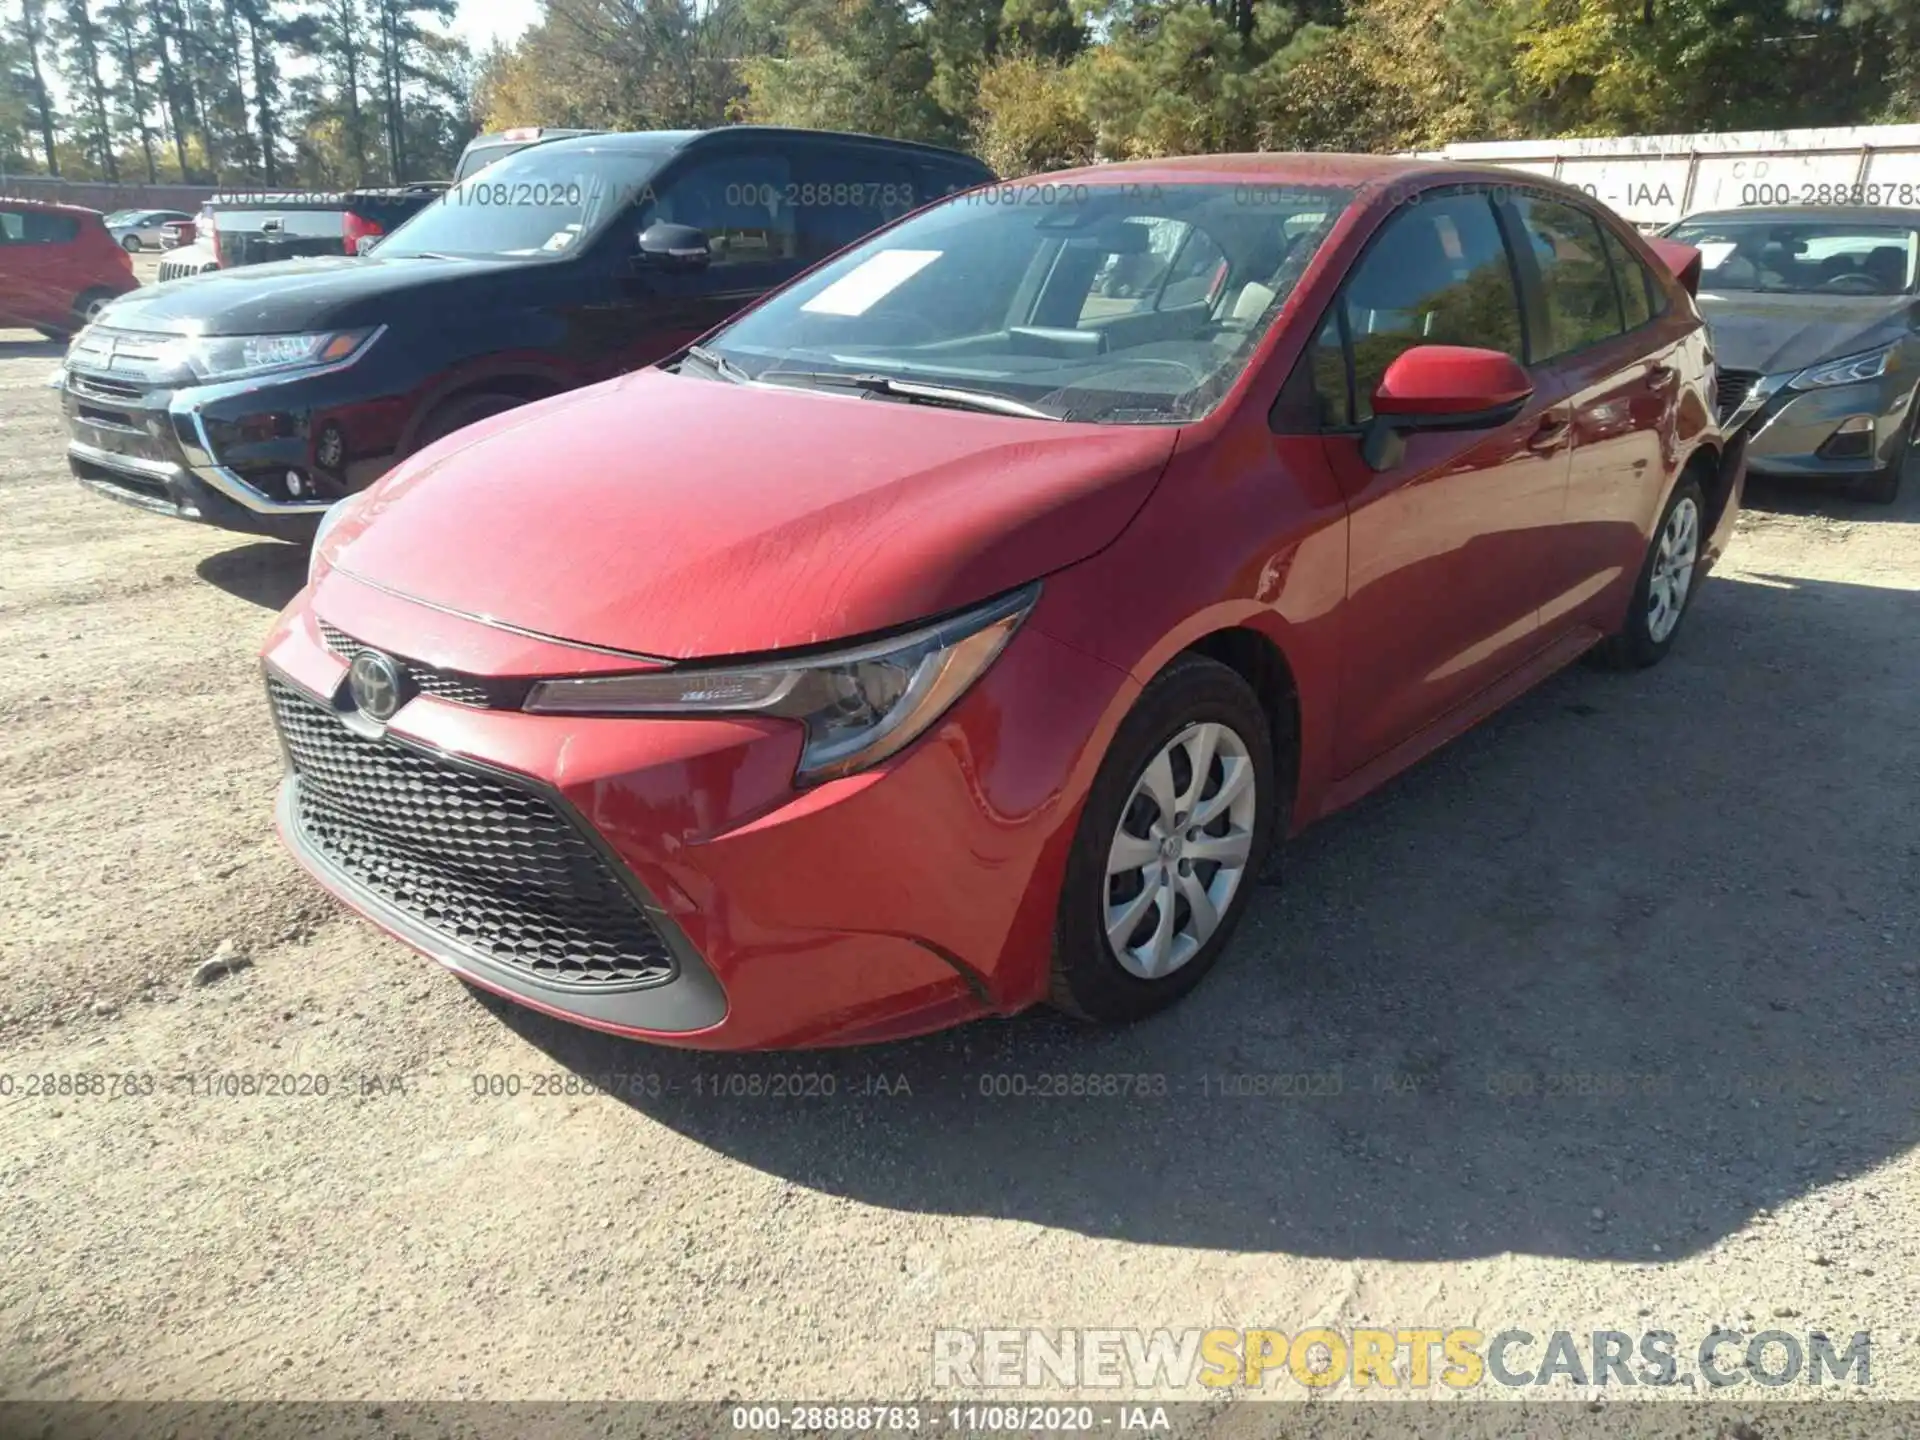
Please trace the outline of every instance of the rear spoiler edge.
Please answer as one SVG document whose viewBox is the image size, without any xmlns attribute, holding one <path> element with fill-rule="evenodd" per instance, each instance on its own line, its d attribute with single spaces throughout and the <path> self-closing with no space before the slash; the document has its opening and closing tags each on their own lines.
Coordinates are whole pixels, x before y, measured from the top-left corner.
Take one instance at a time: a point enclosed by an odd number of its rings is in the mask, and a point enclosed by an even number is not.
<svg viewBox="0 0 1920 1440">
<path fill-rule="evenodd" d="M 1690 295 L 1697 296 L 1701 277 L 1703 258 L 1699 249 L 1683 242 L 1659 236 L 1647 237 L 1648 243 L 1655 253 L 1677 278 Z"/>
</svg>

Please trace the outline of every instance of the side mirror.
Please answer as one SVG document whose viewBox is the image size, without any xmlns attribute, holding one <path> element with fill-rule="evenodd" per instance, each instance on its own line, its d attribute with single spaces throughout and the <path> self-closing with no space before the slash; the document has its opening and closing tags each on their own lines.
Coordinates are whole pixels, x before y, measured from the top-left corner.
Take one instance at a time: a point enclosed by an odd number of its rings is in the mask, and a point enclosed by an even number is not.
<svg viewBox="0 0 1920 1440">
<path fill-rule="evenodd" d="M 1404 352 L 1390 365 L 1371 399 L 1374 415 L 1363 436 L 1362 455 L 1371 468 L 1380 472 L 1398 463 L 1404 451 L 1404 435 L 1417 432 L 1493 429 L 1515 419 L 1534 390 L 1525 368 L 1503 352 L 1472 347 L 1422 345 Z"/>
<path fill-rule="evenodd" d="M 636 259 L 644 265 L 677 268 L 701 268 L 711 261 L 710 242 L 705 232 L 695 227 L 668 222 L 656 222 L 640 233 L 637 240 Z"/>
</svg>

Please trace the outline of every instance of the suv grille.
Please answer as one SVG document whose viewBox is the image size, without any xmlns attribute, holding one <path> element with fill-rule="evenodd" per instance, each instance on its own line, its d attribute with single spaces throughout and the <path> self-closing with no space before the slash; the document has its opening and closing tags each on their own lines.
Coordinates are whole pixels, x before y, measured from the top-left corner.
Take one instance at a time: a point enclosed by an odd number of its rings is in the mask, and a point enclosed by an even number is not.
<svg viewBox="0 0 1920 1440">
<path fill-rule="evenodd" d="M 676 966 L 665 942 L 606 860 L 555 802 L 502 776 L 480 772 L 386 738 L 367 739 L 351 731 L 329 709 L 269 676 L 269 694 L 294 774 L 294 818 L 303 841 L 360 886 L 441 937 L 512 972 L 558 987 L 603 992 L 644 988 L 672 980 Z"/>
<path fill-rule="evenodd" d="M 440 670 L 395 657 L 414 687 L 421 692 L 457 703 L 480 708 L 491 708 L 495 694 L 489 686 L 478 679 Z M 349 659 L 365 646 L 323 620 L 317 622 L 324 643 L 331 653 Z"/>
<path fill-rule="evenodd" d="M 1760 377 L 1756 372 L 1720 369 L 1718 373 L 1716 401 L 1719 419 L 1724 420 L 1734 412 Z"/>
</svg>

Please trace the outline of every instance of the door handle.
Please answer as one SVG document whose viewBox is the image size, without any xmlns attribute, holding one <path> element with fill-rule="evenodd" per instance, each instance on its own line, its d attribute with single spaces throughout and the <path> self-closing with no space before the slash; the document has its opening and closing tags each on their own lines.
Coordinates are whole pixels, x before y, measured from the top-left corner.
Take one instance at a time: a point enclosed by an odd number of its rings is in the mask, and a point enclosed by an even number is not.
<svg viewBox="0 0 1920 1440">
<path fill-rule="evenodd" d="M 1526 443 L 1528 448 L 1536 453 L 1547 454 L 1558 448 L 1567 437 L 1571 429 L 1570 421 L 1565 415 L 1551 415 L 1544 416 Z"/>
</svg>

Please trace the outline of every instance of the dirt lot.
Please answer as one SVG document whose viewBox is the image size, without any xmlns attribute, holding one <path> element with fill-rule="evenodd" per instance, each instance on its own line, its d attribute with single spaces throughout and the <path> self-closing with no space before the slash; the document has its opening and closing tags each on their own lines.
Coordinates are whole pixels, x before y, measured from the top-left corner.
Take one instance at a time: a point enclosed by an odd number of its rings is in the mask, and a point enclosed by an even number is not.
<svg viewBox="0 0 1920 1440">
<path fill-rule="evenodd" d="M 836 1397 L 928 1394 L 934 1326 L 1417 1326 L 1678 1332 L 1684 1349 L 1712 1329 L 1873 1332 L 1873 1393 L 1920 1398 L 1913 1298 L 1920 1271 L 1918 856 L 1920 852 L 1920 493 L 1889 514 L 1820 495 L 1764 491 L 1666 666 L 1626 678 L 1577 668 L 1291 850 L 1286 886 L 1264 888 L 1227 964 L 1176 1012 L 1122 1034 L 1087 1034 L 1040 1015 L 865 1053 L 718 1061 L 623 1044 L 480 1002 L 447 975 L 339 911 L 279 850 L 268 816 L 279 765 L 253 655 L 269 616 L 302 582 L 302 554 L 121 508 L 78 490 L 64 473 L 50 347 L 0 334 L 0 1079 L 0 1393 L 31 1397 Z M 983 1097 L 1071 1073 L 1164 1076 L 1164 1099 Z M 1337 1074 L 1338 1094 L 1258 1097 L 1236 1076 Z M 239 1075 L 324 1075 L 325 1097 L 226 1093 Z M 794 1072 L 834 1077 L 833 1100 L 732 1093 Z M 626 1095 L 536 1093 L 541 1077 L 628 1075 Z M 227 943 L 251 967 L 200 985 L 195 970 Z M 121 1095 L 61 1094 L 96 1075 Z"/>
</svg>

